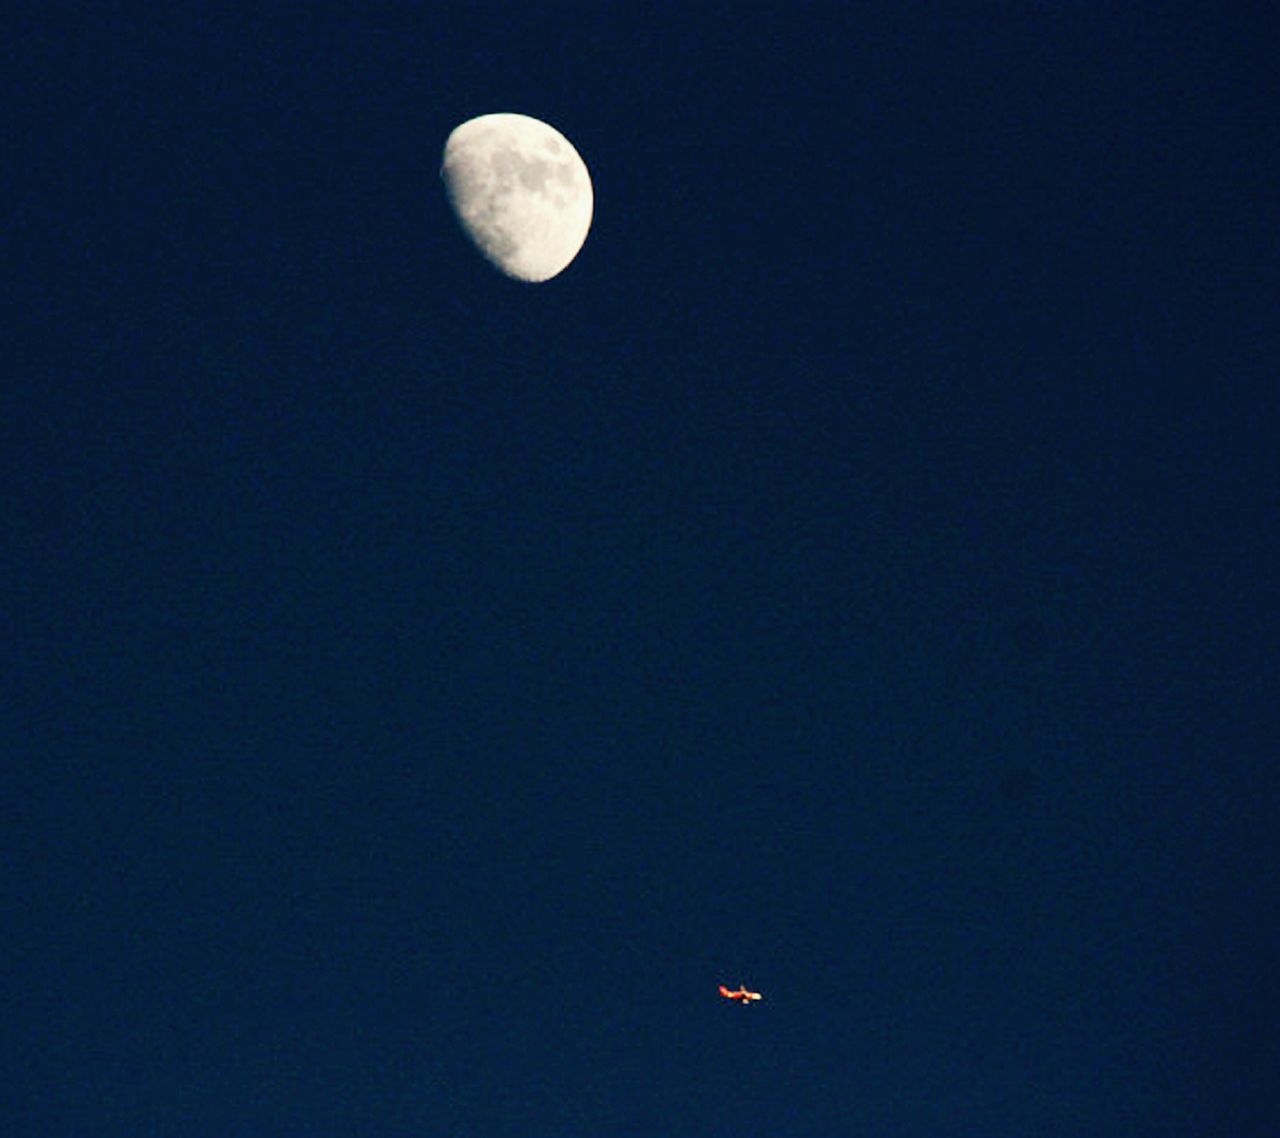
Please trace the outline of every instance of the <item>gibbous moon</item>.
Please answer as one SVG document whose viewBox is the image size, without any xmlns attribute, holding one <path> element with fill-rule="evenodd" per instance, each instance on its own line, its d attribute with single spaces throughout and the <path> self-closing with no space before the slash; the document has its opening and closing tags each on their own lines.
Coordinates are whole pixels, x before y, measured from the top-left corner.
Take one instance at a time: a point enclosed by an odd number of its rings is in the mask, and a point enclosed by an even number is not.
<svg viewBox="0 0 1280 1138">
<path fill-rule="evenodd" d="M 496 267 L 511 277 L 531 283 L 553 278 L 571 263 L 585 241 L 593 216 L 593 191 L 587 167 L 571 143 L 550 125 L 525 115 L 498 112 L 471 119 L 454 129 L 446 142 L 441 173 L 453 209 L 469 238 Z"/>
</svg>

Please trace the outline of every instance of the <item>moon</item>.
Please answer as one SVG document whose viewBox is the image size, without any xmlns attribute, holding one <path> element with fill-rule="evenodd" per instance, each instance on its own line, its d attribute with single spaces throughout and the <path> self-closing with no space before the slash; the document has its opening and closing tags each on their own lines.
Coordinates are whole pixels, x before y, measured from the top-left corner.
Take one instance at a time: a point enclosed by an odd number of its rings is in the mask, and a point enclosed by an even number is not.
<svg viewBox="0 0 1280 1138">
<path fill-rule="evenodd" d="M 587 167 L 573 145 L 559 131 L 537 119 L 516 113 L 494 113 L 474 118 L 453 129 L 446 142 L 441 173 L 452 208 L 468 237 L 494 266 L 512 278 L 528 282 L 543 282 L 557 275 L 573 261 L 586 240 L 593 214 L 593 190 Z"/>
</svg>

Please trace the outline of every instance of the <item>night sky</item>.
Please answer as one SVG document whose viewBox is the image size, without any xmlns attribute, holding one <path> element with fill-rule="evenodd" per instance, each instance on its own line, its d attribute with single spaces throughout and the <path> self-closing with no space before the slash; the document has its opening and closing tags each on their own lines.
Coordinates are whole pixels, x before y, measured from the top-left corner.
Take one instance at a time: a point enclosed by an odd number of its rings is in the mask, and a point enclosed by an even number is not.
<svg viewBox="0 0 1280 1138">
<path fill-rule="evenodd" d="M 1114 3 L 600 4 L 581 5 L 37 6 L 5 17 L 0 245 L 0 884 L 3 888 L 0 1134 L 49 1138 L 752 1138 L 1275 1135 L 1278 1071 L 1280 691 L 1280 40 L 1269 4 Z M 438 175 L 444 139 L 463 120 L 497 110 L 544 118 L 576 144 L 594 178 L 596 221 L 576 262 L 541 286 L 507 280 L 479 256 L 453 219 Z M 719 982 L 765 993 L 745 1009 L 717 996 Z"/>
</svg>

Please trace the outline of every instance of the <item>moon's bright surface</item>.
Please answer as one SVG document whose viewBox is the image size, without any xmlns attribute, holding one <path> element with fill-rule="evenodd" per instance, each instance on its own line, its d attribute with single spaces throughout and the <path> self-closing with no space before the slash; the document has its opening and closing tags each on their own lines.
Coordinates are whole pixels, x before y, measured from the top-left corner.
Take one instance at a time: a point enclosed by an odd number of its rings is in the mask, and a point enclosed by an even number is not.
<svg viewBox="0 0 1280 1138">
<path fill-rule="evenodd" d="M 474 118 L 455 128 L 445 144 L 442 172 L 450 202 L 465 232 L 494 266 L 515 279 L 539 283 L 557 275 L 574 259 L 585 241 L 593 216 L 593 190 L 587 167 L 573 145 L 553 127 L 537 119 L 515 113 L 495 113 Z"/>
</svg>

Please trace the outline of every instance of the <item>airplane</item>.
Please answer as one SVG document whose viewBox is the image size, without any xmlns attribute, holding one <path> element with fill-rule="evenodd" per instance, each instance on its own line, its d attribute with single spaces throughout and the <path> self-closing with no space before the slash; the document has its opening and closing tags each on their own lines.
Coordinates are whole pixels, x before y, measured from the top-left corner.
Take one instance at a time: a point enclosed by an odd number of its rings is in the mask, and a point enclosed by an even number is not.
<svg viewBox="0 0 1280 1138">
<path fill-rule="evenodd" d="M 763 998 L 761 993 L 750 991 L 740 985 L 737 990 L 731 990 L 722 984 L 719 987 L 719 992 L 722 997 L 740 1002 L 744 1006 L 753 1001 L 758 1001 Z"/>
</svg>

